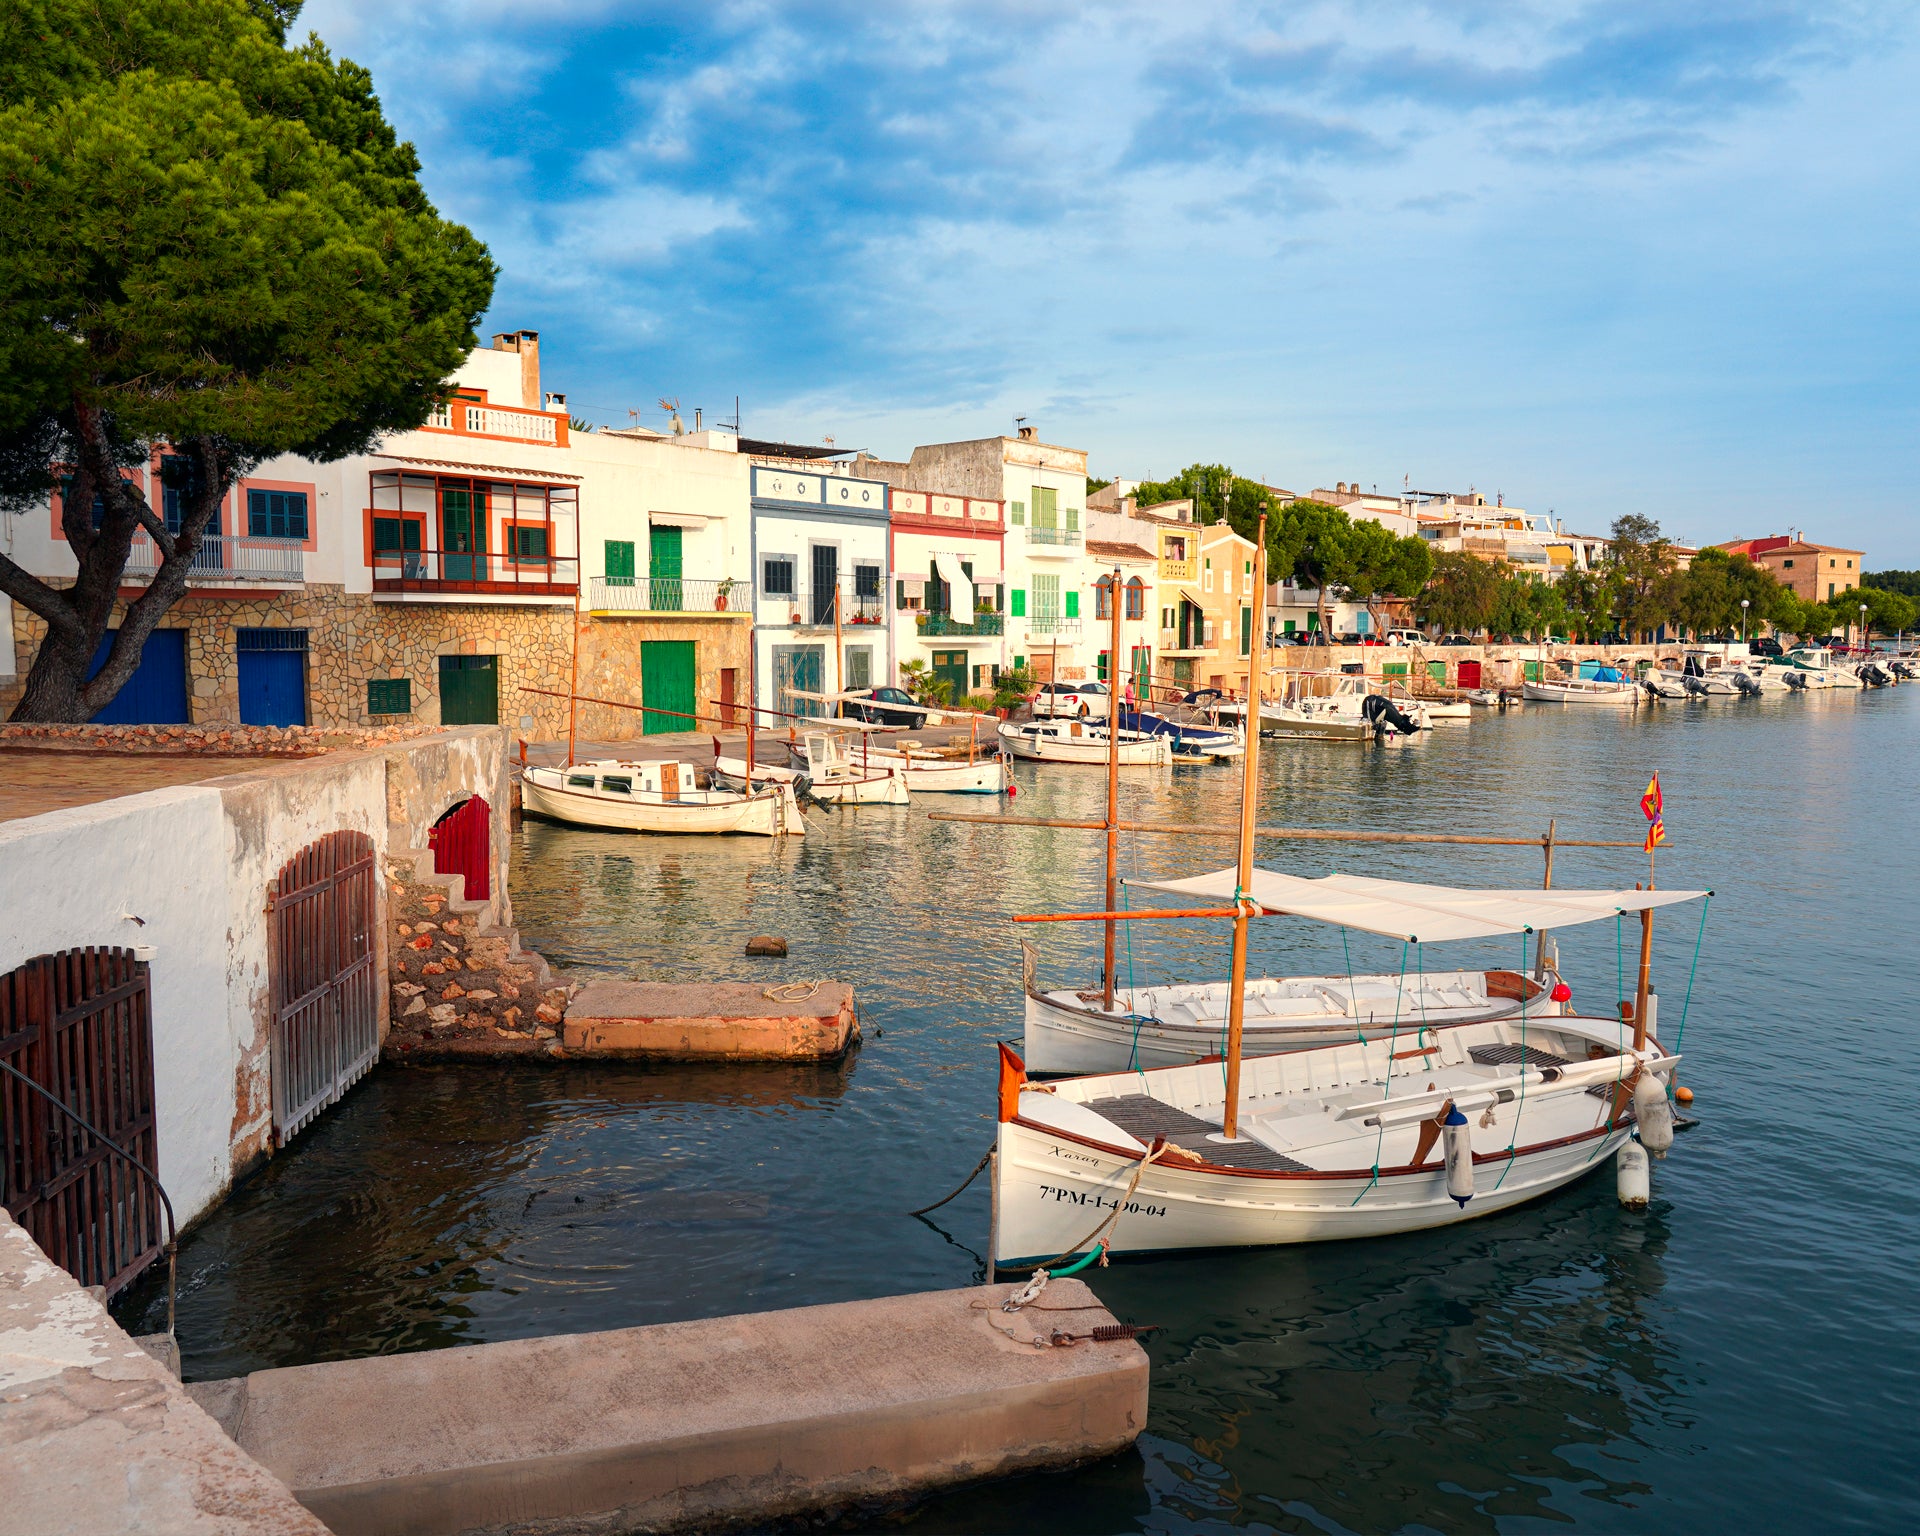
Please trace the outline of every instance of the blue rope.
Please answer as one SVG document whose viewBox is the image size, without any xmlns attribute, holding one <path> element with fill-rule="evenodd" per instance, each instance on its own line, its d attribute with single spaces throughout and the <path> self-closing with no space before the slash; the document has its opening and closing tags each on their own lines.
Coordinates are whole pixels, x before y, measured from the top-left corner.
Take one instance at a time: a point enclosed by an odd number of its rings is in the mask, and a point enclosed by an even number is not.
<svg viewBox="0 0 1920 1536">
<path fill-rule="evenodd" d="M 1704 935 L 1704 927 L 1711 898 L 1710 893 L 1703 901 L 1699 926 L 1683 1004 L 1682 1016 L 1674 1040 L 1674 1049 L 1677 1054 L 1683 1035 Z"/>
</svg>

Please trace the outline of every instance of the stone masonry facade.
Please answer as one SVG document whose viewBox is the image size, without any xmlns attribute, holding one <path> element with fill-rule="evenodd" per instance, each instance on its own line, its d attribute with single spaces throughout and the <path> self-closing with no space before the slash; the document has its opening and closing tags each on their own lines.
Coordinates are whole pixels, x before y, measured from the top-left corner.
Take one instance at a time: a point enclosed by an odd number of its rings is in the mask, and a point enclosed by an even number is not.
<svg viewBox="0 0 1920 1536">
<path fill-rule="evenodd" d="M 307 711 L 310 725 L 337 729 L 440 724 L 439 656 L 454 654 L 497 656 L 499 721 L 518 735 L 550 739 L 567 733 L 567 689 L 572 669 L 568 630 L 575 616 L 569 607 L 476 603 L 395 603 L 323 584 L 298 590 L 238 596 L 192 591 L 162 618 L 160 628 L 186 630 L 189 708 L 194 726 L 236 726 L 240 720 L 237 631 L 242 628 L 307 630 Z M 738 696 L 745 700 L 751 619 L 744 615 L 675 615 L 579 620 L 580 695 L 642 704 L 641 645 L 648 640 L 692 640 L 696 645 L 699 709 L 722 696 L 722 671 L 736 668 Z M 17 679 L 0 689 L 0 712 L 15 705 L 45 629 L 44 621 L 16 602 L 13 639 Z M 580 736 L 601 740 L 639 737 L 644 727 L 638 710 L 582 705 L 577 726 Z M 410 715 L 370 714 L 370 682 L 408 679 Z M 125 608 L 121 604 L 110 622 L 117 628 Z"/>
</svg>

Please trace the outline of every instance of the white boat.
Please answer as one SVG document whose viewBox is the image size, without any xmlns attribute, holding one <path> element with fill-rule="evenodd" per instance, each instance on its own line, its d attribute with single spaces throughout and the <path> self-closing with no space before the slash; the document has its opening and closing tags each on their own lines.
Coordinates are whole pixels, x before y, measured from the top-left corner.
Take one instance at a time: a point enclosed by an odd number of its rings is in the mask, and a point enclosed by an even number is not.
<svg viewBox="0 0 1920 1536">
<path fill-rule="evenodd" d="M 1772 666 L 1782 670 L 1789 685 L 1811 689 L 1856 688 L 1864 686 L 1858 676 L 1840 663 L 1831 650 L 1825 647 L 1802 647 L 1789 651 Z"/>
<path fill-rule="evenodd" d="M 1529 702 L 1548 702 L 1582 706 L 1635 707 L 1643 697 L 1641 689 L 1630 680 L 1598 677 L 1591 679 L 1564 677 L 1549 679 L 1538 679 L 1523 682 L 1523 694 Z"/>
<path fill-rule="evenodd" d="M 806 771 L 754 762 L 752 781 L 793 785 L 797 792 L 802 786 L 814 799 L 837 804 L 907 804 L 910 796 L 904 773 L 894 764 L 878 763 L 862 766 L 851 759 L 845 738 L 823 732 L 809 732 L 803 737 Z M 749 774 L 745 758 L 716 754 L 715 766 L 724 774 L 744 782 Z"/>
<path fill-rule="evenodd" d="M 1123 730 L 1167 737 L 1176 760 L 1199 761 L 1219 761 L 1242 756 L 1245 744 L 1236 717 L 1232 721 L 1222 718 L 1222 710 L 1231 703 L 1215 690 L 1204 690 L 1182 701 L 1162 703 L 1150 710 L 1123 706 L 1119 717 Z"/>
<path fill-rule="evenodd" d="M 1261 708 L 1262 735 L 1357 741 L 1413 735 L 1430 726 L 1418 701 L 1391 697 L 1384 687 L 1357 674 L 1318 672 L 1287 672 L 1283 697 L 1278 701 L 1264 701 Z"/>
<path fill-rule="evenodd" d="M 1001 722 L 997 734 L 1015 757 L 1036 761 L 1106 765 L 1109 760 L 1111 738 L 1106 724 L 1070 719 L 1054 718 L 1021 722 Z M 1123 729 L 1118 732 L 1120 766 L 1150 766 L 1171 764 L 1173 756 L 1171 741 L 1167 737 Z"/>
<path fill-rule="evenodd" d="M 1536 979 L 1510 971 L 1450 971 L 1403 977 L 1394 974 L 1251 978 L 1245 983 L 1243 1054 L 1255 1056 L 1350 1042 L 1389 1027 L 1395 1018 L 1437 1024 L 1496 1018 L 1518 1013 L 1524 992 L 1528 1011 L 1548 1015 L 1563 1011 L 1551 996 L 1558 978 Z M 1028 1071 L 1044 1074 L 1082 1074 L 1186 1064 L 1224 1054 L 1230 989 L 1226 981 L 1116 988 L 1111 1011 L 1100 988 L 1039 990 L 1033 983 L 1033 956 L 1028 950 L 1023 1051 Z"/>
<path fill-rule="evenodd" d="M 1429 722 L 1469 722 L 1472 717 L 1471 701 L 1467 699 L 1433 699 L 1420 698 L 1412 700 Z"/>
<path fill-rule="evenodd" d="M 1003 1046 L 991 1259 L 1002 1266 L 1045 1265 L 1073 1254 L 1279 1244 L 1399 1233 L 1474 1219 L 1548 1193 L 1607 1163 L 1643 1122 L 1648 1148 L 1659 1155 L 1672 1134 L 1665 1091 L 1675 1062 L 1650 1031 L 1618 1017 L 1534 1014 L 1531 1008 L 1498 1018 L 1456 1023 L 1409 1019 L 1350 1043 L 1239 1059 L 1031 1083 L 1019 1058 Z M 1523 890 L 1475 891 L 1337 875 L 1318 880 L 1232 868 L 1188 880 L 1136 882 L 1183 897 L 1222 900 L 1244 890 L 1255 914 L 1283 912 L 1413 942 L 1537 932 L 1702 897 L 1704 892 Z"/>
<path fill-rule="evenodd" d="M 987 749 L 970 745 L 927 748 L 911 741 L 899 740 L 891 747 L 879 747 L 871 736 L 863 736 L 860 743 L 850 749 L 854 764 L 888 765 L 899 771 L 911 793 L 1002 794 L 1013 785 L 1007 759 L 997 744 Z"/>
<path fill-rule="evenodd" d="M 1520 707 L 1524 702 L 1522 694 L 1515 690 L 1499 688 L 1485 687 L 1468 690 L 1467 696 L 1470 703 L 1475 706 L 1502 709 Z"/>
<path fill-rule="evenodd" d="M 804 835 L 806 824 L 791 784 L 769 785 L 749 792 L 706 786 L 691 765 L 672 760 L 622 761 L 602 760 L 560 768 L 528 767 L 521 772 L 522 807 L 525 812 L 584 827 L 653 833 L 696 834 Z"/>
<path fill-rule="evenodd" d="M 1663 697 L 1739 697 L 1756 695 L 1763 691 L 1762 686 L 1739 661 L 1724 656 L 1719 651 L 1694 648 L 1683 653 L 1680 667 L 1656 667 L 1649 669 L 1643 680 L 1648 691 Z"/>
</svg>

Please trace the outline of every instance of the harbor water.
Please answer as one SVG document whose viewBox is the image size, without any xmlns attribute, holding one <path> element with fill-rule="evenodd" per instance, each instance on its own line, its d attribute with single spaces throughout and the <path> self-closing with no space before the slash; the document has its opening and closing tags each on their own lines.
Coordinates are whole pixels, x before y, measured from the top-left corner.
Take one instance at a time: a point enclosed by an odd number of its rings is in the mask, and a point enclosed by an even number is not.
<svg viewBox="0 0 1920 1536">
<path fill-rule="evenodd" d="M 1658 857 L 1659 884 L 1713 889 L 1695 966 L 1698 907 L 1660 913 L 1653 960 L 1663 1037 L 1679 1041 L 1699 1123 L 1654 1170 L 1651 1210 L 1621 1211 L 1610 1165 L 1536 1205 L 1440 1231 L 1387 1240 L 1119 1260 L 1084 1277 L 1122 1319 L 1151 1325 L 1151 1420 L 1136 1452 L 1092 1468 L 948 1495 L 881 1523 L 913 1532 L 1490 1531 L 1902 1530 L 1920 1525 L 1920 1466 L 1896 1433 L 1919 1399 L 1920 1121 L 1900 1053 L 1913 1036 L 1920 944 L 1905 897 L 1920 857 L 1910 766 L 1920 754 L 1920 687 L 1870 693 L 1671 703 L 1627 713 L 1537 706 L 1385 746 L 1271 742 L 1262 761 L 1262 821 L 1299 826 L 1457 832 L 1639 839 L 1641 790 L 1660 771 L 1671 839 Z M 982 1278 L 988 1201 L 982 1182 L 926 1220 L 906 1215 L 958 1183 L 992 1139 L 996 1041 L 1020 1034 L 1019 951 L 1010 914 L 1098 906 L 1103 838 L 1093 833 L 929 823 L 929 809 L 1078 817 L 1101 813 L 1102 771 L 1022 765 L 1015 801 L 926 796 L 909 807 L 814 811 L 805 840 L 646 839 L 526 823 L 514 848 L 513 901 L 525 939 L 563 971 L 665 979 L 852 980 L 868 1039 L 840 1068 L 382 1067 L 182 1244 L 179 1335 L 190 1380 L 294 1363 L 967 1285 Z M 1537 849 L 1262 842 L 1261 862 L 1298 874 L 1345 871 L 1473 885 L 1538 885 Z M 1125 770 L 1122 814 L 1142 821 L 1226 823 L 1236 814 L 1238 767 Z M 1277 919 L 1256 925 L 1253 966 L 1269 972 L 1398 969 L 1401 945 Z M 1225 924 L 1134 924 L 1121 958 L 1140 982 L 1224 975 Z M 1604 921 L 1558 935 L 1576 1006 L 1601 1013 L 1631 987 L 1637 934 Z M 1231 841 L 1128 834 L 1121 855 L 1128 873 L 1193 872 L 1231 862 Z M 1630 885 L 1648 872 L 1640 852 L 1567 849 L 1556 855 L 1556 885 Z M 1100 932 L 1061 926 L 1038 930 L 1042 979 L 1092 980 Z M 1432 949 L 1427 966 L 1519 965 L 1518 939 Z M 117 1309 L 145 1328 L 164 1303 L 149 1279 Z M 789 960 L 745 960 L 752 933 L 786 935 Z"/>
</svg>

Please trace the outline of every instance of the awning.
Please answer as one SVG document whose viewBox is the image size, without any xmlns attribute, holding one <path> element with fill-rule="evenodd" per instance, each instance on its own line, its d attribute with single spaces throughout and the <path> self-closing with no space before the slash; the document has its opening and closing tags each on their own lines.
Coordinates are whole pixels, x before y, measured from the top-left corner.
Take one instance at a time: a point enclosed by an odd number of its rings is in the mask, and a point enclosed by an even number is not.
<svg viewBox="0 0 1920 1536">
<path fill-rule="evenodd" d="M 1203 607 L 1199 599 L 1183 589 L 1180 589 L 1177 594 L 1179 598 L 1198 610 Z"/>
<path fill-rule="evenodd" d="M 958 556 L 935 551 L 933 559 L 942 581 L 950 587 L 949 612 L 964 615 L 971 615 L 975 610 L 974 582 L 964 570 Z"/>
<path fill-rule="evenodd" d="M 1705 897 L 1711 892 L 1694 890 L 1468 890 L 1339 874 L 1308 879 L 1255 868 L 1247 894 L 1268 914 L 1284 914 L 1414 942 L 1441 942 L 1556 929 Z M 1124 880 L 1125 885 L 1230 903 L 1236 894 L 1237 870 L 1231 868 L 1178 880 Z"/>
<path fill-rule="evenodd" d="M 650 524 L 658 526 L 675 527 L 685 529 L 698 529 L 703 528 L 714 519 L 702 514 L 651 511 L 647 514 Z"/>
</svg>

